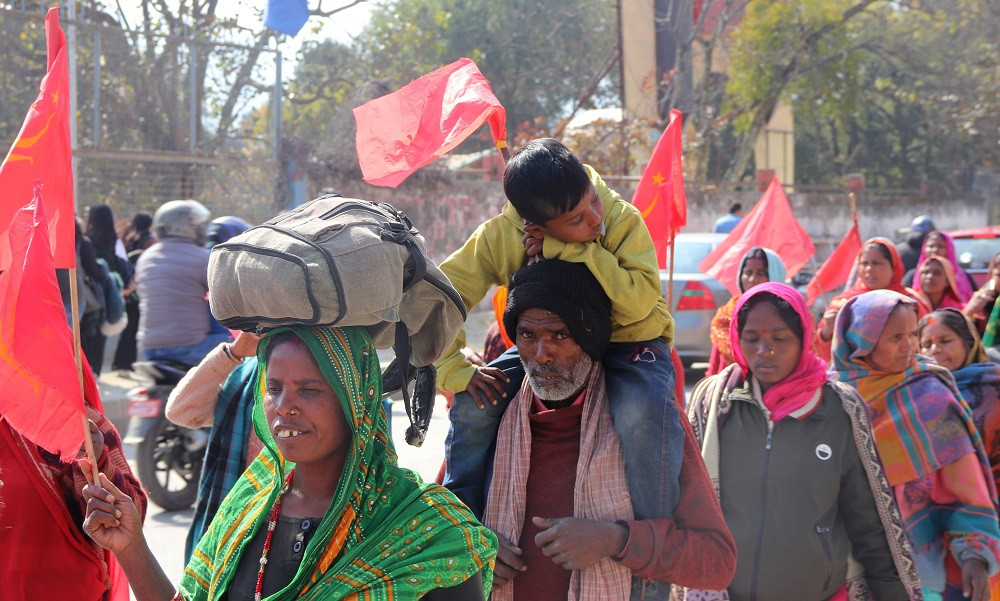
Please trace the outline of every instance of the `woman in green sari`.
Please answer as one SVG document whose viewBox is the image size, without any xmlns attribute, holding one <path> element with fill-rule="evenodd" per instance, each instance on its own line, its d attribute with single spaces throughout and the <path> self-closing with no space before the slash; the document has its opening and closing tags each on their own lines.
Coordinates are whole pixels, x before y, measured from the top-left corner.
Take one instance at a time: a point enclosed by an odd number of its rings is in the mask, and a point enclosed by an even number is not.
<svg viewBox="0 0 1000 601">
<path fill-rule="evenodd" d="M 374 346 L 363 328 L 290 328 L 275 329 L 262 340 L 257 350 L 262 373 L 252 420 L 265 447 L 231 491 L 196 548 L 177 591 L 151 556 L 132 502 L 105 479 L 83 490 L 89 499 L 85 530 L 100 545 L 113 551 L 124 569 L 138 601 L 200 600 L 359 599 L 484 599 L 491 584 L 497 541 L 452 494 L 440 486 L 424 484 L 414 472 L 398 467 L 381 405 L 381 376 Z"/>
</svg>

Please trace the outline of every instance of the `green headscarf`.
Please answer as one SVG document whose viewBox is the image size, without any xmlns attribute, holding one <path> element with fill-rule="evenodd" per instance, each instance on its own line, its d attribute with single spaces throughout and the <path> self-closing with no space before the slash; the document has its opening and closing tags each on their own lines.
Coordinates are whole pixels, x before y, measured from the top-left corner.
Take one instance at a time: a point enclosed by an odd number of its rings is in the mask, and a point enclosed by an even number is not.
<svg viewBox="0 0 1000 601">
<path fill-rule="evenodd" d="M 257 388 L 253 418 L 254 428 L 265 446 L 224 501 L 189 562 L 180 587 L 188 600 L 217 600 L 227 589 L 245 548 L 259 528 L 265 525 L 287 472 L 295 466 L 280 456 L 263 413 L 262 398 L 267 369 L 264 351 L 272 337 L 288 329 L 304 341 L 339 399 L 354 438 L 333 500 L 305 550 L 300 567 L 290 585 L 266 599 L 337 600 L 356 597 L 375 600 L 416 599 L 431 590 L 456 585 L 481 571 L 485 594 L 489 592 L 498 541 L 452 493 L 440 486 L 423 483 L 416 473 L 399 467 L 381 407 L 381 374 L 375 349 L 364 328 L 315 328 L 293 327 L 277 329 L 266 335 L 257 348 L 261 374 Z"/>
</svg>

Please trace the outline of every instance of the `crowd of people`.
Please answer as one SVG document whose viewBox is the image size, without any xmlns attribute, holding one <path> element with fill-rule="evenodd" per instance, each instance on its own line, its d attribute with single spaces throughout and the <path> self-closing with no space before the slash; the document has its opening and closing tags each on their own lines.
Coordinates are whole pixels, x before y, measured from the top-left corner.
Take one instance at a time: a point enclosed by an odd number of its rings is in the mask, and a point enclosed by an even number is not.
<svg viewBox="0 0 1000 601">
<path fill-rule="evenodd" d="M 438 386 L 451 397 L 444 467 L 436 484 L 400 467 L 383 408 L 382 373 L 372 340 L 365 328 L 288 326 L 265 332 L 229 332 L 209 312 L 207 274 L 211 246 L 250 228 L 234 218 L 216 219 L 196 200 L 171 201 L 117 234 L 110 208 L 97 204 L 77 232 L 78 263 L 88 279 L 117 282 L 128 324 L 120 335 L 113 368 L 125 368 L 138 358 L 172 360 L 193 366 L 167 402 L 167 417 L 180 425 L 211 428 L 181 583 L 172 583 L 159 567 L 142 532 L 145 496 L 121 458 L 119 437 L 103 418 L 91 375 L 87 381 L 100 480 L 87 482 L 88 460 L 65 464 L 26 441 L 0 419 L 0 469 L 22 464 L 27 477 L 13 485 L 36 492 L 0 515 L 0 540 L 26 546 L 24 560 L 0 560 L 20 599 L 119 599 L 123 573 L 139 601 L 222 599 L 526 599 L 799 601 L 1000 599 L 1000 530 L 997 489 L 1000 479 L 1000 364 L 992 361 L 1000 332 L 1000 254 L 991 261 L 986 284 L 977 287 L 957 262 L 953 240 L 928 219 L 916 220 L 902 249 L 882 237 L 863 243 L 845 288 L 815 321 L 802 295 L 787 283 L 782 257 L 768 248 L 753 247 L 738 264 L 738 294 L 720 308 L 711 326 L 712 356 L 706 376 L 685 400 L 672 351 L 674 321 L 663 298 L 654 247 L 641 215 L 561 143 L 543 138 L 514 152 L 502 179 L 508 203 L 440 265 L 468 310 L 499 285 L 485 356 L 470 362 L 464 330 L 437 360 Z M 94 374 L 100 373 L 106 313 L 84 328 L 84 349 Z M 38 580 L 45 552 L 80 565 L 80 577 Z M 52 540 L 41 546 L 23 528 L 51 515 Z M 742 213 L 737 204 L 716 228 L 733 228 Z"/>
</svg>

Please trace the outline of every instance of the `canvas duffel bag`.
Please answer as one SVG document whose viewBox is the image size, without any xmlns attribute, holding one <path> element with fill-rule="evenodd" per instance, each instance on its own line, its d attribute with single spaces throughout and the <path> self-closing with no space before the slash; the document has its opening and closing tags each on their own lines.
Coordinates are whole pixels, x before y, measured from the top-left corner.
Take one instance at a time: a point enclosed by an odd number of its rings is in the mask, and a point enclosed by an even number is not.
<svg viewBox="0 0 1000 601">
<path fill-rule="evenodd" d="M 283 325 L 330 326 L 366 326 L 377 348 L 396 348 L 397 363 L 421 369 L 422 379 L 433 378 L 433 363 L 452 344 L 466 317 L 464 302 L 443 273 L 425 254 L 425 241 L 407 217 L 389 204 L 325 195 L 271 219 L 215 246 L 210 256 L 208 275 L 210 308 L 214 316 L 227 328 L 261 332 Z M 402 386 L 408 413 L 411 409 L 406 386 Z M 407 381 L 417 377 L 416 369 L 407 369 Z M 415 404 L 427 406 L 427 398 Z"/>
</svg>

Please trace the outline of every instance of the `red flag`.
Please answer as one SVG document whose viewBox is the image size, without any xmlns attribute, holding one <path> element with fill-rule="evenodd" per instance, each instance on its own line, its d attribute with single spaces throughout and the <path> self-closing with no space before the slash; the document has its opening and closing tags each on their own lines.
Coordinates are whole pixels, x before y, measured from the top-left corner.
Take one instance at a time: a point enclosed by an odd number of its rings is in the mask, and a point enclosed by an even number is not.
<svg viewBox="0 0 1000 601">
<path fill-rule="evenodd" d="M 49 233 L 49 246 L 52 250 L 54 263 L 57 268 L 71 268 L 76 266 L 72 158 L 69 122 L 69 89 L 68 66 L 65 37 L 59 23 L 58 8 L 50 8 L 45 19 L 48 62 L 48 71 L 41 81 L 40 92 L 28 112 L 19 134 L 0 167 L 0 188 L 3 192 L 4 201 L 0 201 L 0 224 L 9 224 L 15 212 L 21 208 L 17 203 L 32 196 L 35 180 L 40 181 L 49 204 L 50 217 L 47 229 Z M 6 269 L 10 264 L 11 256 L 5 252 L 10 248 L 4 232 L 0 237 L 0 269 Z"/>
<path fill-rule="evenodd" d="M 15 212 L 8 228 L 9 240 L 8 254 L 12 257 L 11 267 L 0 274 L 0 391 L 0 415 L 20 434 L 51 452 L 58 453 L 66 460 L 73 459 L 83 442 L 82 416 L 85 412 L 74 357 L 72 335 L 58 286 L 48 243 L 47 221 L 41 198 L 40 187 L 36 187 L 32 201 Z"/>
<path fill-rule="evenodd" d="M 862 246 L 862 242 L 856 221 L 842 240 L 810 281 L 806 289 L 807 303 L 810 307 L 821 294 L 832 291 L 846 282 L 854 262 Z"/>
<path fill-rule="evenodd" d="M 681 113 L 676 109 L 671 109 L 668 124 L 656 146 L 640 180 L 631 203 L 639 209 L 653 240 L 660 269 L 666 268 L 666 250 L 674 237 L 686 223 L 687 211 L 682 168 L 681 132 L 682 124 Z"/>
<path fill-rule="evenodd" d="M 737 272 L 740 260 L 750 248 L 760 245 L 776 252 L 785 264 L 789 278 L 797 273 L 813 254 L 815 249 L 810 237 L 796 220 L 780 182 L 775 177 L 760 200 L 719 245 L 699 264 L 699 270 L 715 278 L 724 285 L 735 295 L 739 293 Z"/>
<path fill-rule="evenodd" d="M 395 187 L 415 171 L 453 149 L 488 120 L 494 141 L 499 146 L 506 141 L 505 110 L 493 93 L 488 82 L 472 60 L 464 58 L 417 79 L 395 92 L 368 102 L 353 110 L 357 122 L 356 147 L 364 179 L 370 184 Z"/>
</svg>

